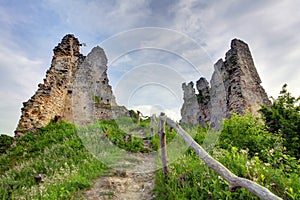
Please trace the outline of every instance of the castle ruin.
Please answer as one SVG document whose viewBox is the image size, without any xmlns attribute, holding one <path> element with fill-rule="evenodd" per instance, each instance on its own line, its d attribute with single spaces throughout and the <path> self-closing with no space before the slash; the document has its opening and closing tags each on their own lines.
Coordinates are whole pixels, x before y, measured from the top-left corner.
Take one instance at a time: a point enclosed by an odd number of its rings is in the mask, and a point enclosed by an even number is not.
<svg viewBox="0 0 300 200">
<path fill-rule="evenodd" d="M 234 38 L 231 43 L 231 49 L 226 53 L 225 60 L 220 59 L 214 66 L 214 71 L 209 85 L 208 81 L 202 76 L 196 83 L 198 94 L 195 93 L 194 84 L 191 82 L 187 84 L 183 83 L 182 87 L 184 92 L 184 103 L 181 110 L 182 122 L 196 125 L 200 124 L 204 126 L 208 123 L 217 129 L 220 129 L 220 123 L 223 118 L 229 118 L 232 112 L 243 115 L 247 110 L 252 114 L 257 115 L 261 105 L 266 104 L 267 105 L 271 103 L 265 91 L 261 85 L 261 81 L 254 64 L 248 45 L 244 42 Z"/>
<path fill-rule="evenodd" d="M 80 43 L 74 35 L 68 33 L 54 49 L 54 54 L 50 68 L 46 73 L 46 77 L 43 84 L 39 84 L 37 92 L 28 101 L 23 103 L 22 114 L 15 132 L 15 138 L 24 133 L 31 131 L 32 132 L 46 125 L 52 120 L 63 120 L 80 125 L 85 125 L 90 123 L 97 119 L 112 119 L 116 116 L 125 115 L 127 110 L 123 107 L 118 106 L 115 101 L 111 86 L 109 84 L 107 74 L 107 59 L 104 50 L 98 46 L 94 48 L 87 56 L 83 56 L 80 52 Z"/>
<path fill-rule="evenodd" d="M 50 68 L 46 73 L 46 77 L 43 83 L 38 85 L 38 90 L 28 101 L 23 103 L 22 114 L 15 132 L 15 139 L 24 133 L 31 131 L 32 132 L 46 125 L 52 120 L 63 120 L 80 125 L 86 125 L 96 120 L 102 119 L 106 120 L 115 118 L 117 116 L 128 115 L 126 108 L 117 105 L 107 75 L 107 59 L 104 50 L 98 46 L 93 48 L 87 56 L 83 56 L 80 52 L 80 42 L 72 34 L 68 34 L 62 40 L 54 49 L 54 54 Z M 209 84 L 205 78 L 201 77 L 196 83 L 197 95 L 193 83 L 183 83 L 184 99 L 184 103 L 181 110 L 182 122 L 187 123 L 204 126 L 208 123 L 219 130 L 222 119 L 230 117 L 232 111 L 243 115 L 248 109 L 252 114 L 257 114 L 261 104 L 271 104 L 265 91 L 261 85 L 261 81 L 254 64 L 248 45 L 241 40 L 235 39 L 231 41 L 231 49 L 226 53 L 225 60 L 220 59 L 214 66 L 214 72 Z"/>
</svg>

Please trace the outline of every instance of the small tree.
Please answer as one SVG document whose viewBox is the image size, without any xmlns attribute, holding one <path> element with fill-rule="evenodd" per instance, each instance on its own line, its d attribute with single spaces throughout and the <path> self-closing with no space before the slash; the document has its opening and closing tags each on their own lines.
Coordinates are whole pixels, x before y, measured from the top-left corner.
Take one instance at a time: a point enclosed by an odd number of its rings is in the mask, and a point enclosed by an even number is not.
<svg viewBox="0 0 300 200">
<path fill-rule="evenodd" d="M 287 84 L 284 84 L 280 93 L 277 99 L 272 98 L 273 102 L 270 106 L 263 105 L 260 110 L 268 127 L 270 132 L 277 133 L 281 134 L 283 138 L 285 138 L 284 146 L 286 147 L 290 155 L 297 157 L 295 158 L 300 158 L 300 107 L 299 103 L 300 101 L 300 97 L 296 98 L 291 95 L 287 90 Z"/>
</svg>

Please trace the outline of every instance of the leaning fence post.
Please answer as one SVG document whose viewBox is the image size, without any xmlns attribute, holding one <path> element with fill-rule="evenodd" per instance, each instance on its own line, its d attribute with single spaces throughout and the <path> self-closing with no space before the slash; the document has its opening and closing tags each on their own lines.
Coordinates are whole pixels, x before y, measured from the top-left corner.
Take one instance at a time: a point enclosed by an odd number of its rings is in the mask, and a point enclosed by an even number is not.
<svg viewBox="0 0 300 200">
<path fill-rule="evenodd" d="M 151 134 L 151 137 L 154 137 L 155 133 L 155 129 L 154 129 L 156 122 L 156 116 L 154 113 L 151 118 L 151 126 L 150 130 Z"/>
<path fill-rule="evenodd" d="M 161 118 L 166 117 L 164 113 L 161 113 L 160 116 L 159 121 L 158 134 L 160 139 L 161 153 L 161 157 L 163 169 L 164 176 L 167 180 L 169 172 L 168 163 L 167 153 L 166 140 L 165 125 L 165 121 Z"/>
</svg>

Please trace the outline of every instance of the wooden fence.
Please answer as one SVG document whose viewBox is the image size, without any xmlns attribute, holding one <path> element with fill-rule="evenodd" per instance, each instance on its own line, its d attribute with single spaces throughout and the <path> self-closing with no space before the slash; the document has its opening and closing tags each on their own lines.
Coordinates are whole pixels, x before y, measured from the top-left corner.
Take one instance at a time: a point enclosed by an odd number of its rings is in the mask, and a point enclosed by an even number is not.
<svg viewBox="0 0 300 200">
<path fill-rule="evenodd" d="M 165 124 L 174 129 L 185 141 L 205 163 L 207 166 L 215 171 L 226 180 L 229 184 L 229 190 L 232 191 L 236 190 L 238 188 L 242 187 L 246 189 L 253 194 L 265 200 L 277 200 L 282 199 L 271 192 L 266 188 L 250 180 L 243 178 L 237 176 L 230 171 L 224 166 L 219 162 L 210 156 L 191 136 L 183 130 L 179 124 L 175 122 L 170 119 L 162 112 L 159 118 L 158 129 L 158 134 L 160 139 L 161 151 L 161 156 L 163 171 L 165 178 L 168 178 L 169 170 L 168 165 L 167 148 L 166 143 Z"/>
</svg>

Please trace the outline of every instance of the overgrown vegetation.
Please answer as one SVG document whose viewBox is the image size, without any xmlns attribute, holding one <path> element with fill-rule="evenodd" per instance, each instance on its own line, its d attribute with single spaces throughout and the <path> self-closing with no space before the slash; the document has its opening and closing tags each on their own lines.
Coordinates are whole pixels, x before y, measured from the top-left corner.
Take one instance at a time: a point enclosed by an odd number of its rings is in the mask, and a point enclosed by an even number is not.
<svg viewBox="0 0 300 200">
<path fill-rule="evenodd" d="M 265 106 L 262 108 L 267 124 L 266 126 L 260 119 L 253 117 L 250 113 L 243 116 L 233 115 L 231 119 L 225 119 L 222 130 L 218 132 L 203 128 L 197 127 L 185 127 L 185 130 L 201 145 L 216 159 L 237 175 L 254 181 L 266 187 L 274 193 L 284 199 L 300 199 L 300 159 L 295 157 L 299 151 L 299 142 L 295 144 L 299 138 L 299 107 L 296 103 L 300 100 L 294 98 L 286 91 L 284 86 L 280 96 L 273 103 L 270 107 Z M 233 192 L 229 192 L 229 187 L 227 182 L 215 172 L 208 168 L 195 154 L 193 150 L 189 149 L 176 161 L 170 164 L 170 172 L 168 181 L 164 179 L 162 170 L 157 171 L 155 190 L 157 199 L 259 199 L 244 189 L 239 189 Z"/>
<path fill-rule="evenodd" d="M 111 162 L 116 162 L 116 159 L 124 158 L 124 152 L 128 151 L 133 152 L 148 152 L 152 150 L 143 146 L 143 138 L 139 136 L 142 132 L 146 138 L 150 139 L 149 119 L 140 121 L 142 122 L 138 125 L 130 118 L 125 117 L 115 120 L 99 121 L 90 126 L 84 127 L 76 127 L 72 124 L 64 122 L 58 123 L 53 122 L 34 133 L 29 133 L 25 136 L 20 138 L 16 146 L 11 146 L 13 138 L 6 136 L 1 136 L 0 173 L 0 199 L 63 199 L 80 198 L 83 189 L 89 188 L 93 183 L 93 179 L 100 176 L 103 171 L 110 167 L 109 163 L 103 162 L 97 153 L 103 153 L 103 149 L 107 153 Z M 34 178 L 36 174 L 41 174 L 45 177 L 41 183 L 36 182 Z M 119 148 L 127 151 L 118 152 L 111 148 Z M 94 147 L 98 149 L 91 149 Z"/>
<path fill-rule="evenodd" d="M 290 92 L 287 91 L 287 85 L 285 84 L 280 92 L 280 94 L 277 99 L 273 99 L 271 106 L 262 106 L 261 112 L 268 127 L 270 132 L 280 134 L 284 139 L 283 145 L 287 148 L 288 152 L 291 156 L 294 156 L 299 159 L 300 157 L 300 101 L 300 97 L 296 98 L 292 96 Z"/>
<path fill-rule="evenodd" d="M 69 199 L 73 196 L 80 190 L 91 186 L 91 180 L 99 175 L 106 167 L 100 161 L 96 159 L 85 149 L 76 133 L 75 126 L 68 123 L 63 122 L 59 123 L 52 123 L 35 133 L 29 133 L 25 136 L 19 139 L 17 146 L 8 148 L 6 153 L 0 155 L 0 199 Z M 34 179 L 35 174 L 42 174 L 46 176 L 42 183 L 37 183 Z"/>
<path fill-rule="evenodd" d="M 5 135 L 0 135 L 0 154 L 5 153 L 8 148 L 9 150 L 9 148 L 13 143 L 13 138 L 9 136 Z"/>
<path fill-rule="evenodd" d="M 282 139 L 277 135 L 271 135 L 262 124 L 258 124 L 257 119 L 249 114 L 245 116 L 239 116 L 235 115 L 230 119 L 226 119 L 217 144 L 212 151 L 210 147 L 210 154 L 224 165 L 230 170 L 237 175 L 254 181 L 270 189 L 271 191 L 284 199 L 300 199 L 300 178 L 299 174 L 300 164 L 297 160 L 286 153 L 285 148 L 281 143 Z M 169 179 L 165 181 L 161 169 L 157 173 L 155 191 L 158 199 L 259 199 L 244 189 L 239 189 L 234 192 L 229 192 L 228 183 L 215 172 L 211 170 L 195 155 L 194 151 L 189 149 L 177 161 L 170 164 L 170 172 Z M 203 144 L 208 137 L 214 138 L 218 133 L 195 127 L 189 130 L 190 135 L 195 135 L 195 139 L 199 144 Z M 274 141 L 272 144 L 265 141 Z M 209 148 L 208 144 L 203 146 Z"/>
<path fill-rule="evenodd" d="M 152 150 L 144 147 L 143 142 L 143 137 L 146 139 L 150 138 L 150 133 L 149 120 L 146 121 L 142 121 L 138 126 L 131 118 L 125 117 L 123 117 L 116 120 L 99 121 L 94 124 L 93 128 L 99 128 L 104 132 L 106 137 L 115 145 L 122 149 L 132 152 L 148 152 Z"/>
<path fill-rule="evenodd" d="M 159 149 L 159 139 L 157 134 L 151 138 L 150 119 L 141 120 L 139 125 L 136 119 L 125 117 L 114 120 L 100 121 L 86 127 L 76 127 L 71 124 L 63 122 L 59 123 L 52 123 L 35 133 L 29 133 L 25 136 L 20 138 L 16 146 L 11 146 L 13 139 L 5 136 L 0 136 L 0 199 L 73 199 L 82 198 L 82 191 L 92 185 L 95 178 L 100 176 L 113 162 L 124 157 L 126 151 L 137 152 L 147 152 Z M 242 116 L 233 114 L 231 119 L 224 119 L 222 131 L 213 131 L 208 128 L 184 126 L 185 130 L 217 160 L 237 175 L 254 181 L 266 187 L 273 192 L 284 199 L 300 200 L 299 123 L 299 100 L 291 96 L 284 86 L 280 96 L 269 106 L 263 106 L 261 110 L 264 121 L 249 114 Z M 157 199 L 259 199 L 244 189 L 238 189 L 234 192 L 230 192 L 226 181 L 215 172 L 208 168 L 174 131 L 166 128 L 170 172 L 168 180 L 164 179 L 163 172 L 158 169 L 156 176 L 154 193 Z M 46 176 L 40 184 L 33 179 L 35 174 L 42 174 Z M 151 146 L 145 147 L 145 141 L 151 140 Z M 103 150 L 107 155 L 103 158 Z M 103 161 L 108 158 L 108 162 Z"/>
<path fill-rule="evenodd" d="M 232 147 L 237 147 L 238 149 L 242 149 L 247 150 L 250 157 L 253 157 L 254 155 L 259 156 L 260 159 L 266 161 L 268 157 L 268 150 L 276 147 L 282 143 L 282 139 L 277 135 L 271 133 L 267 131 L 267 127 L 257 118 L 253 117 L 249 112 L 247 115 L 241 116 L 234 114 L 232 115 L 231 119 L 225 119 L 221 132 L 218 144 L 217 145 L 221 148 L 225 149 L 229 149 Z"/>
</svg>

